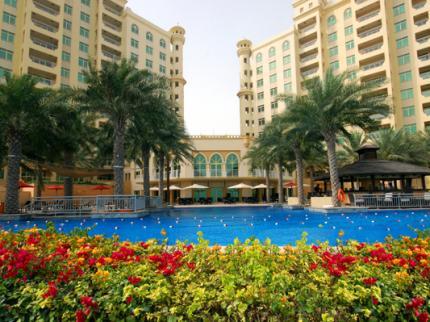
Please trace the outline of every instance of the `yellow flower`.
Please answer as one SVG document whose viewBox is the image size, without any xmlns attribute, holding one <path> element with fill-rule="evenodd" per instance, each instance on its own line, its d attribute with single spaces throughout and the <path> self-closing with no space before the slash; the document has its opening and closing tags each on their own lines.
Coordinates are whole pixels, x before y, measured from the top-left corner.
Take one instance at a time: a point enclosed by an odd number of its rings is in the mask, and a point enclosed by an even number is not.
<svg viewBox="0 0 430 322">
<path fill-rule="evenodd" d="M 82 257 L 78 258 L 78 262 L 77 260 L 78 264 L 83 265 L 85 262 L 85 258 Z"/>
<path fill-rule="evenodd" d="M 400 259 L 396 258 L 397 259 L 393 259 L 392 262 L 394 265 L 398 265 L 400 263 Z"/>
<path fill-rule="evenodd" d="M 106 260 L 104 261 L 108 264 L 112 263 L 113 260 L 111 259 L 113 258 L 107 257 L 103 259 Z"/>
<path fill-rule="evenodd" d="M 395 276 L 398 281 L 403 281 L 409 277 L 409 275 L 406 271 L 402 271 L 401 272 L 397 272 L 396 271 Z"/>
<path fill-rule="evenodd" d="M 85 241 L 85 237 L 84 237 L 77 239 L 77 243 L 84 243 Z"/>
<path fill-rule="evenodd" d="M 428 262 L 426 259 L 422 259 L 421 258 L 420 263 L 422 266 L 427 266 Z"/>
</svg>

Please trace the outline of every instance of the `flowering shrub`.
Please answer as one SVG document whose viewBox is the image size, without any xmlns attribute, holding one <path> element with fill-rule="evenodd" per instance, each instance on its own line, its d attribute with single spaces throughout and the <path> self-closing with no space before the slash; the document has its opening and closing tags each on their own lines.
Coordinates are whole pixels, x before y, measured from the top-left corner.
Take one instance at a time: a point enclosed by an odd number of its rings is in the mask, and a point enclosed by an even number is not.
<svg viewBox="0 0 430 322">
<path fill-rule="evenodd" d="M 69 235 L 61 234 L 51 228 L 44 230 L 33 229 L 17 233 L 0 232 L 0 321 L 19 320 L 85 321 L 191 320 L 306 321 L 389 320 L 428 321 L 430 302 L 430 237 L 388 240 L 384 243 L 368 244 L 351 241 L 332 247 L 325 243 L 309 246 L 304 238 L 294 247 L 289 246 L 281 247 L 252 240 L 222 248 L 218 246 L 211 247 L 202 238 L 197 246 L 180 243 L 173 247 L 152 240 L 141 243 L 121 242 L 114 238 L 107 239 L 100 236 L 88 237 L 84 231 Z"/>
</svg>

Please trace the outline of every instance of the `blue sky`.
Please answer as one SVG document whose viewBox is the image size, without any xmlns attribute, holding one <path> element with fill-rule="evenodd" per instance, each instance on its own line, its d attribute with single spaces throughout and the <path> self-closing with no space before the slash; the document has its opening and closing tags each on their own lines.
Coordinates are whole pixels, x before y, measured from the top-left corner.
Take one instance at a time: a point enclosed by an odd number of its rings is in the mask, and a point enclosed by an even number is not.
<svg viewBox="0 0 430 322">
<path fill-rule="evenodd" d="M 239 77 L 238 62 L 236 54 L 236 42 L 243 38 L 247 38 L 257 44 L 270 37 L 289 29 L 292 25 L 292 1 L 278 0 L 140 0 L 128 0 L 128 6 L 135 12 L 166 30 L 178 23 L 186 29 L 186 40 L 184 56 L 184 73 L 188 83 L 185 88 L 185 118 L 187 128 L 190 134 L 239 134 L 239 110 L 238 99 L 236 95 L 239 85 Z"/>
</svg>

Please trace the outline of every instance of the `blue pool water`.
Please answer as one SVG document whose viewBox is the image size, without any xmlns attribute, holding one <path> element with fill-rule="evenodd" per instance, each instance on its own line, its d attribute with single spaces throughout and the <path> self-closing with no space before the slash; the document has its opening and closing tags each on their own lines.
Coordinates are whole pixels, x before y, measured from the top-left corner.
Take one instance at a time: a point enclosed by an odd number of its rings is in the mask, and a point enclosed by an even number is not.
<svg viewBox="0 0 430 322">
<path fill-rule="evenodd" d="M 253 237 L 263 240 L 270 238 L 273 243 L 278 245 L 291 244 L 300 239 L 303 232 L 307 232 L 309 242 L 324 241 L 335 243 L 341 230 L 345 233 L 343 238 L 367 242 L 383 241 L 389 235 L 394 237 L 405 236 L 415 236 L 413 229 L 423 229 L 430 228 L 430 211 L 426 210 L 390 211 L 373 211 L 358 213 L 321 214 L 307 211 L 293 211 L 280 208 L 258 207 L 234 207 L 227 208 L 173 209 L 140 218 L 100 219 L 77 218 L 73 219 L 58 218 L 49 220 L 62 232 L 69 232 L 75 228 L 91 228 L 90 235 L 101 234 L 106 236 L 119 235 L 120 240 L 141 241 L 153 238 L 162 239 L 161 230 L 165 229 L 170 244 L 174 244 L 177 240 L 193 242 L 197 242 L 197 232 L 201 231 L 212 244 L 226 245 L 232 243 L 236 237 L 243 241 L 248 238 Z M 46 221 L 41 219 L 28 221 L 0 221 L 0 229 L 11 230 L 15 231 L 30 228 L 36 225 L 42 228 L 46 227 Z"/>
</svg>

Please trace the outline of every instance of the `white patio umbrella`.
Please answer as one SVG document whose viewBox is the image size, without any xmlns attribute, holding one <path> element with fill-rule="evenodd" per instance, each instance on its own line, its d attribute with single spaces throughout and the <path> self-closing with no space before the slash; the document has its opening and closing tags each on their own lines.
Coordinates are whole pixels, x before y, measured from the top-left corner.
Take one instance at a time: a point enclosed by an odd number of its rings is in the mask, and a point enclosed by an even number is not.
<svg viewBox="0 0 430 322">
<path fill-rule="evenodd" d="M 259 189 L 266 189 L 267 187 L 268 186 L 264 184 L 260 184 L 251 188 L 254 190 Z"/>
<path fill-rule="evenodd" d="M 175 185 L 171 185 L 169 188 L 170 191 L 179 191 L 183 189 Z M 167 191 L 167 187 L 163 189 L 165 190 L 166 191 Z"/>
<path fill-rule="evenodd" d="M 253 187 L 249 185 L 243 184 L 245 183 L 241 183 L 230 187 L 227 188 L 229 189 L 252 189 Z"/>
<path fill-rule="evenodd" d="M 193 184 L 193 185 L 183 188 L 182 190 L 205 190 L 209 188 L 209 187 L 202 185 L 197 184 Z"/>
<path fill-rule="evenodd" d="M 151 186 L 150 191 L 157 191 L 158 192 L 159 191 L 159 187 L 152 187 Z"/>
</svg>

